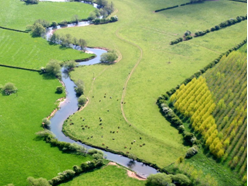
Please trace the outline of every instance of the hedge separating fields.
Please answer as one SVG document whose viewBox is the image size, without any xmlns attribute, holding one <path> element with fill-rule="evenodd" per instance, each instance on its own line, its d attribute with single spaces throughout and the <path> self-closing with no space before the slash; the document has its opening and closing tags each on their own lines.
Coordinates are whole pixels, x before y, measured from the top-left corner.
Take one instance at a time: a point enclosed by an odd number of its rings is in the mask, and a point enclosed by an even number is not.
<svg viewBox="0 0 248 186">
<path fill-rule="evenodd" d="M 0 26 L 1 30 L 2 29 L 13 31 L 25 33 L 29 33 L 26 31 L 24 31 L 10 28 Z"/>
<path fill-rule="evenodd" d="M 192 37 L 198 37 L 203 36 L 211 32 L 217 31 L 221 29 L 223 29 L 229 26 L 231 26 L 237 23 L 247 20 L 247 15 L 243 16 L 237 16 L 236 19 L 230 19 L 220 23 L 220 24 L 210 28 L 211 29 L 204 30 L 206 31 L 201 31 L 195 32 L 195 34 L 189 37 L 190 36 L 187 36 L 183 38 L 181 37 L 177 39 L 170 42 L 170 45 L 173 45 L 183 41 L 189 40 L 194 38 Z"/>
<path fill-rule="evenodd" d="M 184 3 L 182 4 L 169 7 L 156 10 L 154 11 L 157 12 L 158 12 L 166 10 L 173 9 L 178 7 L 187 5 L 194 4 L 193 2 L 187 2 L 189 3 Z"/>
<path fill-rule="evenodd" d="M 0 64 L 0 66 L 4 67 L 17 69 L 31 71 L 40 72 L 40 70 L 31 69 L 27 68 L 20 67 L 7 65 Z"/>
<path fill-rule="evenodd" d="M 227 56 L 233 51 L 235 51 L 242 47 L 243 45 L 247 43 L 247 38 L 242 41 L 242 42 L 238 44 L 234 47 L 230 49 L 224 53 L 223 53 L 217 58 L 202 69 L 197 72 L 190 77 L 185 79 L 182 83 L 178 85 L 174 88 L 170 89 L 172 90 L 167 91 L 165 95 L 162 96 L 170 96 L 175 93 L 175 92 L 182 84 L 186 84 L 185 85 L 189 83 L 194 77 L 197 78 L 204 73 L 209 69 L 213 67 L 218 63 L 219 63 L 219 62 L 222 57 L 222 56 L 226 55 Z M 158 99 L 158 102 L 162 97 L 161 95 Z"/>
</svg>

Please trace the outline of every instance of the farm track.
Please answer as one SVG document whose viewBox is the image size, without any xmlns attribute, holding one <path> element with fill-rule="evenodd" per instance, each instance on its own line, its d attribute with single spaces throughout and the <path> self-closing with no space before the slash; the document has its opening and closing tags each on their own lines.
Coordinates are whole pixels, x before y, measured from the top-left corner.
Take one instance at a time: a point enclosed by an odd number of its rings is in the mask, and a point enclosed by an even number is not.
<svg viewBox="0 0 248 186">
<path fill-rule="evenodd" d="M 138 66 L 143 57 L 143 52 L 142 48 L 138 45 L 121 37 L 119 34 L 119 32 L 121 28 L 118 28 L 115 33 L 118 38 L 123 41 L 138 48 L 140 51 L 140 55 L 138 59 L 128 76 L 125 83 L 124 83 L 122 95 L 121 101 L 120 106 L 121 104 L 121 109 L 122 115 L 125 121 L 131 126 L 139 133 L 143 135 L 152 140 L 157 141 L 155 142 L 162 144 L 160 145 L 165 145 L 165 143 L 163 141 L 152 136 L 150 136 L 143 132 L 139 129 L 132 125 L 131 121 L 130 123 L 125 114 L 125 113 L 122 102 L 124 103 L 124 101 L 126 94 L 126 89 L 129 81 L 135 70 Z"/>
</svg>

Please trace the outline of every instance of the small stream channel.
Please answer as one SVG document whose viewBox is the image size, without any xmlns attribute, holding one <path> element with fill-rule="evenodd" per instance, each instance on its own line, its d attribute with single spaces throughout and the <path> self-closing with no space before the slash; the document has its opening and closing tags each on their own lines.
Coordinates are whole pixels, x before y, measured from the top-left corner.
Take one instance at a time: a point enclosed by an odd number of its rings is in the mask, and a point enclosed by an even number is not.
<svg viewBox="0 0 248 186">
<path fill-rule="evenodd" d="M 65 86 L 66 92 L 66 98 L 64 102 L 60 106 L 60 108 L 51 119 L 50 130 L 55 134 L 56 138 L 60 141 L 72 143 L 76 143 L 85 147 L 88 149 L 94 148 L 97 149 L 97 148 L 89 146 L 79 142 L 77 142 L 64 135 L 62 131 L 63 123 L 69 116 L 74 114 L 78 109 L 78 103 L 75 91 L 74 89 L 75 85 L 66 72 L 65 72 L 63 66 L 61 70 L 62 74 L 62 80 Z M 157 170 L 140 162 L 134 161 L 126 157 L 116 154 L 102 150 L 106 156 L 106 159 L 112 161 L 129 168 L 137 173 L 140 177 L 146 177 L 152 174 L 156 174 Z M 79 66 L 84 65 L 92 65 L 100 63 L 100 58 L 101 54 L 106 53 L 106 50 L 100 49 L 87 48 L 86 50 L 95 54 L 96 54 L 96 57 L 88 61 L 77 62 Z M 88 21 L 83 21 L 76 24 L 68 24 L 67 28 L 68 27 L 79 26 L 86 26 L 90 24 Z M 46 38 L 47 40 L 52 36 L 54 29 L 52 28 L 47 28 Z M 80 50 L 80 47 L 74 46 L 72 48 Z M 56 29 L 62 29 L 59 25 Z"/>
</svg>

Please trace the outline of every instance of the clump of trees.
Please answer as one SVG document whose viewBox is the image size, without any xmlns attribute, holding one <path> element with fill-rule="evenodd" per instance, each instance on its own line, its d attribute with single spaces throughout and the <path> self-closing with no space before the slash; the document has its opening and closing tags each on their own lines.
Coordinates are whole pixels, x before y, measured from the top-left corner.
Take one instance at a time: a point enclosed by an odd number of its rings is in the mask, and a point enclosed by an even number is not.
<svg viewBox="0 0 248 186">
<path fill-rule="evenodd" d="M 70 61 L 66 61 L 64 65 L 65 68 L 69 71 L 76 67 L 77 63 L 73 60 L 68 60 Z"/>
<path fill-rule="evenodd" d="M 114 10 L 114 6 L 113 2 L 109 3 L 108 2 L 107 0 L 96 0 L 96 4 L 98 5 L 98 9 L 97 9 L 93 12 L 91 14 L 88 18 L 90 20 L 92 20 L 98 17 L 102 16 L 104 18 L 108 17 Z"/>
<path fill-rule="evenodd" d="M 38 4 L 39 2 L 39 0 L 25 0 L 23 1 L 27 4 Z"/>
<path fill-rule="evenodd" d="M 54 77 L 61 78 L 61 74 L 60 67 L 61 69 L 60 63 L 56 60 L 51 60 L 46 66 L 44 70 L 43 68 L 43 72 L 48 75 Z"/>
<path fill-rule="evenodd" d="M 39 19 L 40 20 L 36 20 L 34 23 L 30 28 L 28 26 L 27 30 L 31 30 L 31 35 L 34 37 L 41 37 L 45 34 L 46 30 L 46 28 L 50 26 L 50 23 L 48 21 Z"/>
<path fill-rule="evenodd" d="M 174 186 L 176 185 L 172 183 L 172 180 L 170 176 L 165 174 L 166 173 L 158 173 L 156 174 L 152 174 L 149 176 L 148 176 L 146 184 L 148 186 Z"/>
<path fill-rule="evenodd" d="M 8 95 L 13 94 L 11 93 L 16 93 L 18 89 L 17 89 L 13 83 L 7 82 L 9 83 L 7 83 L 3 86 L 0 85 L 0 90 L 1 90 L 3 94 Z"/>
<path fill-rule="evenodd" d="M 101 63 L 113 63 L 118 57 L 116 53 L 114 52 L 116 51 L 108 51 L 108 52 L 101 55 L 101 60 L 100 58 Z"/>
<path fill-rule="evenodd" d="M 84 106 L 86 104 L 87 100 L 87 98 L 83 95 L 81 95 L 78 99 L 78 103 L 79 107 Z"/>
<path fill-rule="evenodd" d="M 60 44 L 64 47 L 74 47 L 71 45 L 75 45 L 81 47 L 82 50 L 84 50 L 87 45 L 86 41 L 83 39 L 82 38 L 78 39 L 74 37 L 73 38 L 70 34 L 62 35 L 61 35 L 54 33 L 49 40 L 50 44 L 56 43 L 54 44 Z"/>
<path fill-rule="evenodd" d="M 78 79 L 75 83 L 76 87 L 75 88 L 76 95 L 79 97 L 80 96 L 84 93 L 84 82 L 82 80 Z"/>
</svg>

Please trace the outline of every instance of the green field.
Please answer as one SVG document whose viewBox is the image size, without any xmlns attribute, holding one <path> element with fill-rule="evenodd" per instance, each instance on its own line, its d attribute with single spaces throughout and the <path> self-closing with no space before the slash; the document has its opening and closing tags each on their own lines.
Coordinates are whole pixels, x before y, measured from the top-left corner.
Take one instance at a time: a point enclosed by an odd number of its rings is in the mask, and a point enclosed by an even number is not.
<svg viewBox="0 0 248 186">
<path fill-rule="evenodd" d="M 91 172 L 83 174 L 69 182 L 64 184 L 61 184 L 61 186 L 80 186 L 83 184 L 89 186 L 94 186 L 98 185 L 101 186 L 105 185 L 112 186 L 118 186 L 121 182 L 121 186 L 144 186 L 146 182 L 144 181 L 140 181 L 133 178 L 128 177 L 127 172 L 126 170 L 120 167 L 109 165 L 93 172 Z"/>
<path fill-rule="evenodd" d="M 39 4 L 31 5 L 27 5 L 23 2 L 19 0 L 0 0 L 0 26 L 5 27 L 22 30 L 25 30 L 27 25 L 31 25 L 38 19 L 42 19 L 51 22 L 53 21 L 60 22 L 64 20 L 71 21 L 73 16 L 78 15 L 78 18 L 83 19 L 87 19 L 90 14 L 95 8 L 92 6 L 87 4 L 74 2 L 59 2 L 55 3 L 49 2 L 39 2 Z"/>
<path fill-rule="evenodd" d="M 90 54 L 86 54 L 69 48 L 65 48 L 58 45 L 50 45 L 45 39 L 41 38 L 33 38 L 28 34 L 11 31 L 0 29 L 0 64 L 15 66 L 36 69 L 40 69 L 43 65 L 43 67 L 52 59 L 56 59 L 60 61 L 63 61 L 75 59 L 83 59 L 87 58 L 91 56 Z"/>
<path fill-rule="evenodd" d="M 56 87 L 60 85 L 57 79 L 45 79 L 36 72 L 32 72 L 1 67 L 0 68 L 0 84 L 3 85 L 8 82 L 13 82 L 18 89 L 18 93 L 7 96 L 0 94 L 0 124 L 1 128 L 0 135 L 1 145 L 0 149 L 1 153 L 0 168 L 0 185 L 4 185 L 10 183 L 17 185 L 26 185 L 26 181 L 27 177 L 32 176 L 36 178 L 41 177 L 50 179 L 66 169 L 72 169 L 72 166 L 91 159 L 74 155 L 63 153 L 55 147 L 51 148 L 50 145 L 41 140 L 37 140 L 35 133 L 42 130 L 41 121 L 44 117 L 48 116 L 56 106 L 54 103 L 56 100 L 64 95 L 55 94 Z"/>
<path fill-rule="evenodd" d="M 210 28 L 226 20 L 237 16 L 246 14 L 246 7 L 240 3 L 222 0 L 206 2 L 155 13 L 153 11 L 162 7 L 172 6 L 186 1 L 152 1 L 147 0 L 129 1 L 115 1 L 115 5 L 118 10 L 119 21 L 114 24 L 92 26 L 81 28 L 72 28 L 60 30 L 56 33 L 65 34 L 69 33 L 79 38 L 87 34 L 87 41 L 89 46 L 96 46 L 114 49 L 122 54 L 122 60 L 113 66 L 98 65 L 78 68 L 70 74 L 74 80 L 81 79 L 85 82 L 86 94 L 91 101 L 82 112 L 75 114 L 72 118 L 75 124 L 73 126 L 66 124 L 64 128 L 69 134 L 83 141 L 96 145 L 103 146 L 102 143 L 112 149 L 135 154 L 140 158 L 145 159 L 162 167 L 175 161 L 179 156 L 183 156 L 187 148 L 182 145 L 182 136 L 164 119 L 155 103 L 159 95 L 175 86 L 194 73 L 205 66 L 221 54 L 246 38 L 246 21 L 192 40 L 171 46 L 170 41 L 182 36 L 187 29 L 193 32 Z M 131 77 L 123 94 L 123 88 L 135 64 L 138 65 Z M 121 109 L 121 99 L 124 94 L 124 113 L 128 121 L 124 119 Z M 83 131 L 80 126 L 87 123 L 91 128 Z M 103 130 L 99 124 L 99 116 L 103 119 Z M 87 118 L 84 124 L 79 118 L 81 117 Z M 139 141 L 134 145 L 130 145 L 133 140 Z M 94 139 L 86 139 L 93 134 Z M 109 133 L 118 130 L 118 134 Z M 143 142 L 145 146 L 139 147 Z M 107 98 L 103 98 L 106 92 Z"/>
</svg>

